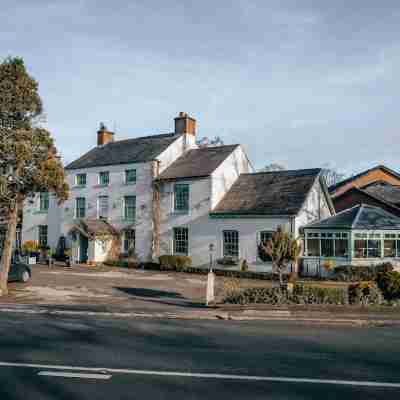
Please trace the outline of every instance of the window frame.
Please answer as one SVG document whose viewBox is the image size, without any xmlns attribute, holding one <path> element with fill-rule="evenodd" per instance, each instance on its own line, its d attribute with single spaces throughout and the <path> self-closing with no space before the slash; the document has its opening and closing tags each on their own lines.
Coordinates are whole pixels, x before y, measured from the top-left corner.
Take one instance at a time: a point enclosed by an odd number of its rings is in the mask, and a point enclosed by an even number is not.
<svg viewBox="0 0 400 400">
<path fill-rule="evenodd" d="M 190 209 L 190 186 L 192 186 L 188 183 L 176 183 L 174 184 L 173 197 L 173 209 L 174 213 L 184 214 L 188 214 Z M 186 208 L 177 207 L 178 203 L 178 201 L 181 201 L 180 197 L 183 195 L 180 193 L 178 198 L 178 189 L 180 188 L 185 188 L 187 192 L 186 204 Z"/>
<path fill-rule="evenodd" d="M 110 185 L 110 172 L 108 171 L 100 171 L 98 175 L 98 184 L 103 187 L 106 187 Z M 103 183 L 101 178 L 106 176 L 107 178 L 106 183 Z"/>
<path fill-rule="evenodd" d="M 304 257 L 323 258 L 327 259 L 334 258 L 341 258 L 348 259 L 351 246 L 351 231 L 346 231 L 325 230 L 323 231 L 306 231 L 304 239 L 305 243 L 305 252 Z M 347 255 L 337 255 L 336 247 L 337 241 L 345 241 L 347 248 Z M 309 255 L 309 241 L 318 241 L 318 255 Z M 322 251 L 323 249 L 323 240 L 327 249 L 331 245 L 332 255 L 323 255 Z M 330 244 L 326 242 L 331 242 Z"/>
<path fill-rule="evenodd" d="M 257 246 L 256 250 L 257 258 L 257 262 L 268 263 L 268 262 L 272 262 L 272 258 L 270 256 L 266 255 L 268 259 L 265 261 L 261 259 L 260 254 L 259 246 L 260 246 L 262 239 L 262 235 L 265 234 L 271 234 L 271 236 L 268 240 L 272 238 L 272 236 L 276 231 L 269 229 L 271 230 L 263 229 L 265 230 L 258 231 L 257 234 L 257 240 L 256 244 Z"/>
<path fill-rule="evenodd" d="M 97 199 L 97 218 L 100 219 L 108 220 L 109 216 L 109 196 L 107 195 L 99 195 Z M 103 200 L 105 199 L 107 200 L 107 204 L 106 211 L 107 209 L 106 215 L 101 215 L 102 213 L 102 207 L 101 200 Z"/>
<path fill-rule="evenodd" d="M 124 183 L 127 185 L 132 185 L 136 184 L 137 180 L 137 172 L 136 168 L 132 168 L 130 169 L 126 169 L 125 172 L 125 176 Z M 128 177 L 129 173 L 134 173 L 134 180 L 130 181 L 129 182 Z"/>
<path fill-rule="evenodd" d="M 48 212 L 49 208 L 50 201 L 50 197 L 49 192 L 40 192 L 39 195 L 39 211 L 45 213 L 43 212 Z M 47 207 L 43 207 L 43 204 L 47 205 L 45 206 Z"/>
<path fill-rule="evenodd" d="M 239 230 L 233 229 L 224 229 L 222 232 L 222 256 L 223 258 L 227 257 L 231 257 L 237 259 L 241 258 L 240 257 L 240 234 Z M 237 255 L 235 254 L 226 254 L 226 250 L 225 235 L 231 233 L 232 233 L 236 234 L 237 240 Z"/>
<path fill-rule="evenodd" d="M 48 245 L 48 225 L 38 225 L 38 243 L 41 248 L 49 246 Z M 44 241 L 42 240 L 44 235 L 45 237 L 45 239 Z M 43 228 L 45 231 L 45 235 L 43 233 Z"/>
<path fill-rule="evenodd" d="M 78 187 L 85 187 L 87 184 L 87 174 L 85 173 L 80 173 L 75 175 L 75 185 Z M 80 183 L 80 178 L 84 178 L 84 183 Z"/>
<path fill-rule="evenodd" d="M 75 200 L 75 218 L 77 219 L 81 219 L 86 218 L 86 198 L 84 197 L 76 197 Z M 83 202 L 83 207 L 78 207 L 78 202 L 81 201 Z M 79 210 L 83 210 L 83 216 L 77 211 Z"/>
<path fill-rule="evenodd" d="M 129 246 L 129 245 L 127 246 L 128 243 L 133 240 L 133 248 L 135 252 L 136 246 L 136 230 L 134 229 L 126 229 L 125 231 L 124 229 L 123 242 L 123 251 L 126 253 L 128 253 L 130 247 Z M 127 238 L 127 233 L 129 232 L 133 232 L 133 238 Z"/>
<path fill-rule="evenodd" d="M 137 204 L 136 196 L 134 195 L 126 195 L 128 196 L 124 196 L 123 207 L 124 205 L 123 212 L 123 219 L 127 221 L 132 221 L 132 222 L 136 221 L 136 202 Z M 128 199 L 130 198 L 134 199 L 133 210 L 133 218 L 131 218 L 128 216 L 127 209 L 127 199 Z"/>
<path fill-rule="evenodd" d="M 174 227 L 173 230 L 173 245 L 172 247 L 174 256 L 175 255 L 180 255 L 189 256 L 190 252 L 189 232 L 189 228 L 184 226 L 179 226 L 181 227 Z M 185 237 L 178 239 L 185 244 L 182 245 L 186 247 L 186 251 L 182 252 L 181 251 L 177 251 L 177 246 L 178 240 L 176 237 L 176 233 L 179 231 L 183 231 Z"/>
</svg>

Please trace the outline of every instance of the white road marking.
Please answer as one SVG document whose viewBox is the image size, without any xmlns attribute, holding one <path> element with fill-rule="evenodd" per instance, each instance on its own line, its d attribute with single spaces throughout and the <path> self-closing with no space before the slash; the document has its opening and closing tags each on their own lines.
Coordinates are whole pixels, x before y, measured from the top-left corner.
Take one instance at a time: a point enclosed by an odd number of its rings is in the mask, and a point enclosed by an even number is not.
<svg viewBox="0 0 400 400">
<path fill-rule="evenodd" d="M 75 373 L 67 372 L 45 371 L 40 371 L 37 375 L 44 376 L 48 376 L 63 377 L 70 378 L 91 379 L 97 379 L 106 380 L 110 379 L 113 375 L 101 374 Z"/>
<path fill-rule="evenodd" d="M 75 371 L 85 371 L 95 373 L 125 374 L 148 375 L 182 377 L 196 378 L 215 379 L 234 380 L 257 381 L 295 383 L 322 384 L 354 386 L 397 388 L 400 389 L 400 383 L 390 382 L 369 381 L 347 380 L 325 379 L 304 378 L 269 376 L 239 375 L 230 374 L 208 373 L 196 373 L 173 371 L 144 370 L 130 369 L 106 368 L 84 367 L 60 365 L 53 365 L 26 363 L 5 362 L 0 362 L 0 367 L 15 367 L 41 369 Z"/>
</svg>

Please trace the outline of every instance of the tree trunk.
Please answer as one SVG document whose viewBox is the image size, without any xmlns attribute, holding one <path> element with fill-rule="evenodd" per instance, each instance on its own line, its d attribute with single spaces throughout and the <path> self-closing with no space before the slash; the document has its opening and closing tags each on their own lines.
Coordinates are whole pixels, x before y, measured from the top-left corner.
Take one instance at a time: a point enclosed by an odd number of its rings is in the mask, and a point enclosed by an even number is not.
<svg viewBox="0 0 400 400">
<path fill-rule="evenodd" d="M 18 219 L 18 207 L 19 203 L 17 200 L 15 206 L 13 210 L 9 212 L 8 217 L 8 227 L 4 244 L 3 251 L 1 258 L 0 267 L 0 296 L 7 295 L 8 293 L 7 282 L 8 284 L 8 276 L 11 262 L 13 247 L 15 241 L 16 235 L 16 230 Z"/>
</svg>

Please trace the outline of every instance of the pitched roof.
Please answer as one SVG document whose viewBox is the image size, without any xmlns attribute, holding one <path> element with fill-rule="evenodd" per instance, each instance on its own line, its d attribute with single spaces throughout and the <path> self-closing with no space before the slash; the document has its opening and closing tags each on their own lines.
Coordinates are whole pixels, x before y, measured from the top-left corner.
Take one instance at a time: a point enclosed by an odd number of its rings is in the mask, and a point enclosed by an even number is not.
<svg viewBox="0 0 400 400">
<path fill-rule="evenodd" d="M 383 182 L 376 182 L 363 188 L 363 190 L 370 194 L 380 198 L 387 202 L 394 204 L 400 204 L 400 186 L 393 185 Z"/>
<path fill-rule="evenodd" d="M 306 225 L 304 228 L 329 229 L 349 229 L 370 230 L 374 230 L 378 229 L 383 230 L 400 230 L 400 218 L 378 207 L 362 204 L 340 212 L 334 216 L 328 218 L 317 222 Z"/>
<path fill-rule="evenodd" d="M 216 207 L 209 215 L 216 217 L 229 214 L 240 215 L 267 215 L 271 216 L 284 215 L 297 215 L 303 206 L 308 194 L 317 178 L 320 177 L 321 169 L 306 169 L 302 170 L 291 170 L 241 174 L 228 192 Z"/>
<path fill-rule="evenodd" d="M 190 150 L 188 151 L 176 160 L 164 171 L 160 174 L 159 179 L 164 180 L 190 178 L 208 177 L 239 145 L 235 144 L 233 145 L 228 145 L 195 149 Z"/>
<path fill-rule="evenodd" d="M 393 170 L 383 165 L 379 165 L 352 176 L 337 183 L 329 187 L 329 192 L 332 193 L 342 186 L 359 178 L 368 174 L 373 171 L 380 169 L 393 176 L 400 180 L 400 174 L 399 174 Z"/>
<path fill-rule="evenodd" d="M 136 138 L 117 141 L 109 143 L 103 146 L 99 146 L 95 147 L 79 158 L 66 166 L 66 169 L 77 169 L 112 165 L 132 163 L 139 163 L 153 160 L 167 148 L 172 143 L 180 136 L 174 133 L 170 133 Z"/>
<path fill-rule="evenodd" d="M 82 233 L 90 239 L 93 239 L 96 235 L 105 234 L 114 236 L 118 235 L 118 231 L 110 224 L 106 221 L 102 219 L 82 219 L 77 221 L 71 229 L 72 230 L 76 229 Z"/>
</svg>

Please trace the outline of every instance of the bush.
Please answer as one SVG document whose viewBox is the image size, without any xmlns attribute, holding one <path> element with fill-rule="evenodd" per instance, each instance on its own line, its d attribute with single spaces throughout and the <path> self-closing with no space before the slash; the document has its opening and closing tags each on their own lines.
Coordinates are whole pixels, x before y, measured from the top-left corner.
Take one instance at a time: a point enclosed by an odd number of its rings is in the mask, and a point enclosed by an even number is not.
<svg viewBox="0 0 400 400">
<path fill-rule="evenodd" d="M 348 289 L 349 299 L 350 304 L 367 306 L 368 305 L 379 305 L 383 303 L 384 299 L 382 293 L 374 281 L 366 281 L 350 285 Z"/>
<path fill-rule="evenodd" d="M 159 260 L 161 268 L 162 269 L 171 270 L 169 269 L 177 270 L 175 271 L 180 272 L 186 270 L 186 269 L 191 267 L 192 263 L 191 257 L 187 256 L 171 255 L 163 255 L 159 257 Z"/>
<path fill-rule="evenodd" d="M 238 304 L 251 304 L 258 303 L 274 305 L 301 304 L 336 304 L 340 305 L 344 304 L 348 304 L 348 297 L 346 289 L 338 288 L 326 288 L 298 285 L 296 285 L 294 289 L 293 293 L 289 293 L 276 287 L 268 288 L 250 288 L 240 291 L 231 291 L 226 293 L 224 300 L 225 303 Z"/>
<path fill-rule="evenodd" d="M 350 282 L 363 281 L 368 281 L 375 280 L 379 273 L 393 271 L 393 267 L 391 263 L 387 262 L 373 266 L 357 266 L 347 265 L 335 267 L 333 271 L 332 279 L 340 281 Z"/>
<path fill-rule="evenodd" d="M 389 272 L 382 272 L 378 274 L 376 281 L 379 288 L 382 292 L 385 299 L 390 301 L 400 299 L 400 273 L 395 271 L 391 271 Z"/>
<path fill-rule="evenodd" d="M 230 266 L 235 266 L 239 264 L 239 260 L 238 259 L 234 257 L 227 256 L 217 260 L 217 264 L 221 265 Z"/>
</svg>

